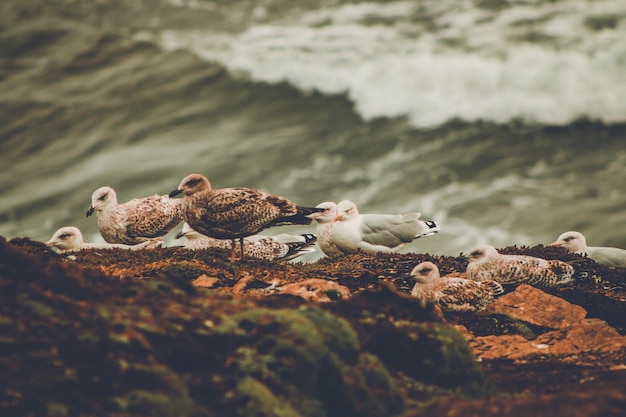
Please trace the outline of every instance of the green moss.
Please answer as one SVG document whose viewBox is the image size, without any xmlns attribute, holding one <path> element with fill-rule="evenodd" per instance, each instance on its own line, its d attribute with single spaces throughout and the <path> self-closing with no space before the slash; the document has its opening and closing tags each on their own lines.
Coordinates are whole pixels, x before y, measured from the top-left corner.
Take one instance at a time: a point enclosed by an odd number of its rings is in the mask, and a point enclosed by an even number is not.
<svg viewBox="0 0 626 417">
<path fill-rule="evenodd" d="M 142 390 L 133 390 L 126 397 L 118 402 L 122 409 L 133 414 L 155 417 L 164 417 L 179 416 L 183 417 L 204 416 L 210 416 L 208 412 L 197 409 L 194 402 L 187 395 L 175 395 L 171 392 L 157 392 Z"/>
<path fill-rule="evenodd" d="M 484 376 L 465 338 L 457 331 L 446 325 L 438 323 L 434 324 L 420 325 L 422 329 L 420 345 L 426 350 L 420 357 L 414 357 L 421 369 L 428 376 L 422 380 L 429 383 L 435 383 L 443 387 L 468 387 L 472 391 L 474 386 L 482 386 L 484 382 Z"/>
<path fill-rule="evenodd" d="M 317 417 L 351 415 L 374 416 L 389 416 L 402 408 L 402 399 L 391 377 L 382 363 L 372 356 L 360 353 L 358 339 L 352 328 L 346 321 L 314 307 L 305 307 L 298 309 L 281 309 L 275 310 L 263 308 L 252 309 L 230 317 L 229 321 L 215 328 L 218 332 L 242 335 L 247 339 L 232 355 L 232 368 L 240 382 L 245 381 L 247 404 L 263 404 L 263 410 L 278 399 L 282 412 L 286 412 L 291 408 L 303 416 Z M 244 393 L 237 392 L 233 401 L 239 400 Z M 253 392 L 266 398 L 252 397 Z"/>
<path fill-rule="evenodd" d="M 349 323 L 345 320 L 337 316 L 328 313 L 316 307 L 301 307 L 298 311 L 310 321 L 315 324 L 317 332 L 320 332 L 323 339 L 325 347 L 338 356 L 344 361 L 349 364 L 354 364 L 361 348 L 357 334 Z"/>
<path fill-rule="evenodd" d="M 91 333 L 82 333 L 78 335 L 78 340 L 81 342 L 85 343 L 96 344 L 100 341 L 100 337 L 98 335 Z"/>
<path fill-rule="evenodd" d="M 510 315 L 506 313 L 498 313 L 499 319 L 504 321 L 512 327 L 513 332 L 522 336 L 528 340 L 531 340 L 537 337 L 537 335 L 531 327 L 530 323 L 525 322 Z M 540 325 L 535 327 L 540 328 Z"/>
<path fill-rule="evenodd" d="M 46 407 L 48 414 L 56 416 L 65 416 L 69 415 L 69 407 L 65 404 L 64 404 L 57 402 L 50 402 L 46 404 Z"/>
<path fill-rule="evenodd" d="M 461 334 L 445 323 L 415 322 L 408 320 L 396 320 L 390 316 L 374 320 L 370 317 L 360 321 L 362 328 L 359 333 L 363 335 L 363 349 L 374 354 L 393 372 L 401 372 L 414 381 L 414 389 L 420 398 L 427 397 L 434 391 L 431 385 L 450 391 L 465 391 L 473 395 L 480 395 L 486 385 L 484 376 L 466 340 Z M 419 393 L 419 386 L 425 387 L 425 392 Z"/>
<path fill-rule="evenodd" d="M 334 301 L 342 299 L 342 295 L 341 292 L 335 289 L 328 289 L 330 290 L 326 290 L 325 293 L 328 297 L 329 299 Z"/>
<path fill-rule="evenodd" d="M 237 408 L 237 414 L 241 416 L 252 417 L 301 417 L 302 415 L 297 410 L 292 407 L 290 403 L 283 398 L 277 398 L 271 390 L 266 385 L 251 377 L 244 377 L 239 382 L 233 399 L 240 404 Z"/>
<path fill-rule="evenodd" d="M 358 364 L 350 370 L 347 376 L 345 389 L 346 395 L 352 404 L 356 406 L 357 415 L 366 416 L 376 416 L 393 415 L 401 411 L 404 406 L 404 401 L 397 388 L 394 378 L 387 370 L 384 365 L 376 356 L 369 354 L 361 354 L 359 358 Z"/>
<path fill-rule="evenodd" d="M 157 365 L 151 366 L 140 364 L 124 366 L 125 377 L 137 381 L 137 386 L 143 385 L 145 388 L 132 390 L 123 396 L 117 397 L 114 401 L 121 410 L 136 414 L 157 417 L 164 417 L 179 416 L 183 417 L 208 416 L 213 415 L 197 404 L 189 395 L 186 382 L 182 377 L 166 367 Z"/>
<path fill-rule="evenodd" d="M 23 306 L 27 308 L 30 312 L 39 317 L 44 318 L 49 317 L 54 311 L 53 309 L 46 305 L 29 297 L 25 294 L 20 294 L 19 298 Z"/>
<path fill-rule="evenodd" d="M 524 337 L 529 340 L 536 338 L 536 337 L 535 333 L 531 330 L 529 326 L 522 322 L 518 321 L 517 321 L 513 323 L 513 325 L 516 329 L 518 333 Z"/>
</svg>

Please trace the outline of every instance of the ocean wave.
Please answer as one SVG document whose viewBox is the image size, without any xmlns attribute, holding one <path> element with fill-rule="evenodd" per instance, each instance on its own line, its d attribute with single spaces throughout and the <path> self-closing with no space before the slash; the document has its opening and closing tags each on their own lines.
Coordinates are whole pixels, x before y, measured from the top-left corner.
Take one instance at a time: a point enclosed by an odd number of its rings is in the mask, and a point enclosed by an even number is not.
<svg viewBox="0 0 626 417">
<path fill-rule="evenodd" d="M 487 120 L 502 123 L 517 119 L 540 123 L 564 125 L 576 119 L 585 118 L 611 123 L 626 122 L 626 102 L 619 99 L 626 94 L 623 76 L 626 72 L 626 5 L 616 0 L 592 2 L 570 0 L 551 4 L 517 5 L 497 10 L 480 8 L 468 2 L 419 2 L 369 3 L 341 6 L 307 12 L 267 24 L 254 26 L 237 35 L 200 31 L 164 31 L 159 42 L 167 50 L 186 49 L 205 59 L 221 63 L 235 73 L 259 81 L 273 83 L 288 82 L 304 91 L 317 91 L 326 94 L 346 94 L 355 104 L 356 110 L 366 121 L 381 117 L 406 116 L 414 127 L 433 127 L 454 119 L 469 121 Z"/>
</svg>

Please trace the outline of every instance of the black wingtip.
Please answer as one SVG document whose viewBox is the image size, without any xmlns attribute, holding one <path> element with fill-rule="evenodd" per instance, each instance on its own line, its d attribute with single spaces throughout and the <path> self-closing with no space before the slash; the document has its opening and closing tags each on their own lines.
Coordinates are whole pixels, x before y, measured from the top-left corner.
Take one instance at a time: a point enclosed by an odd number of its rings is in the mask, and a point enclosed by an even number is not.
<svg viewBox="0 0 626 417">
<path fill-rule="evenodd" d="M 317 240 L 317 236 L 314 234 L 302 234 L 301 236 L 305 239 L 305 243 L 308 244 L 315 243 Z"/>
</svg>

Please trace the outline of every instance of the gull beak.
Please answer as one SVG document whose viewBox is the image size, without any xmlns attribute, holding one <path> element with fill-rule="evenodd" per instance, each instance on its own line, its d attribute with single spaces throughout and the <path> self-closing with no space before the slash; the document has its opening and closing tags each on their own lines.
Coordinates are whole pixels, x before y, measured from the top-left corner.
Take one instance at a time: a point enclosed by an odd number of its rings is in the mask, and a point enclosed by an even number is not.
<svg viewBox="0 0 626 417">
<path fill-rule="evenodd" d="M 182 231 L 178 232 L 175 236 L 175 239 L 179 239 L 186 235 L 187 234 Z"/>
<path fill-rule="evenodd" d="M 49 247 L 53 247 L 54 246 L 56 242 L 55 242 L 51 240 L 50 240 L 46 242 L 45 241 L 45 245 Z"/>
<path fill-rule="evenodd" d="M 176 196 L 180 194 L 181 192 L 182 194 L 182 190 L 176 189 L 174 190 L 169 193 L 169 197 L 171 198 Z"/>
<path fill-rule="evenodd" d="M 553 242 L 547 245 L 549 247 L 557 247 L 562 245 L 559 242 L 555 241 L 556 242 Z"/>
<path fill-rule="evenodd" d="M 335 222 L 340 221 L 342 217 L 342 216 L 338 214 L 333 218 L 333 222 Z"/>
<path fill-rule="evenodd" d="M 92 215 L 95 210 L 94 207 L 90 207 L 87 211 L 86 213 L 86 217 L 88 217 Z"/>
</svg>

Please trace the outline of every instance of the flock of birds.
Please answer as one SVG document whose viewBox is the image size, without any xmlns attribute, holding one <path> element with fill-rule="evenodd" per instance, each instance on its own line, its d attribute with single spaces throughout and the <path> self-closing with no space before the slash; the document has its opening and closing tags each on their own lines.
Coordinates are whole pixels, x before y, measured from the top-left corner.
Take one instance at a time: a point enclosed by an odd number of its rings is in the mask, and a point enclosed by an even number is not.
<svg viewBox="0 0 626 417">
<path fill-rule="evenodd" d="M 437 234 L 441 229 L 435 221 L 420 219 L 421 213 L 393 214 L 360 214 L 352 201 L 325 202 L 313 207 L 302 207 L 283 197 L 245 187 L 213 189 L 207 178 L 200 174 L 190 174 L 168 195 L 155 195 L 119 203 L 114 189 L 108 186 L 97 189 L 93 194 L 87 216 L 96 214 L 99 231 L 106 243 L 85 243 L 79 229 L 71 226 L 60 228 L 46 244 L 62 253 L 91 248 L 119 248 L 141 250 L 161 246 L 165 235 L 184 220 L 183 229 L 175 238 L 186 238 L 185 247 L 192 250 L 208 248 L 231 248 L 230 259 L 249 257 L 271 260 L 288 260 L 314 250 L 315 243 L 328 257 L 357 253 L 394 252 L 413 240 Z M 502 285 L 522 283 L 545 288 L 571 283 L 577 272 L 576 264 L 528 256 L 500 254 L 492 245 L 482 245 L 469 252 L 467 271 L 463 274 L 441 276 L 437 266 L 431 262 L 419 263 L 410 274 L 415 281 L 412 295 L 437 304 L 444 310 L 459 312 L 480 311 L 504 291 Z M 626 250 L 606 247 L 588 247 L 584 235 L 570 230 L 549 245 L 562 247 L 605 265 L 626 268 Z M 259 234 L 262 230 L 279 225 L 308 225 L 317 222 L 316 234 L 264 236 Z M 173 198 L 182 193 L 184 198 Z"/>
</svg>

